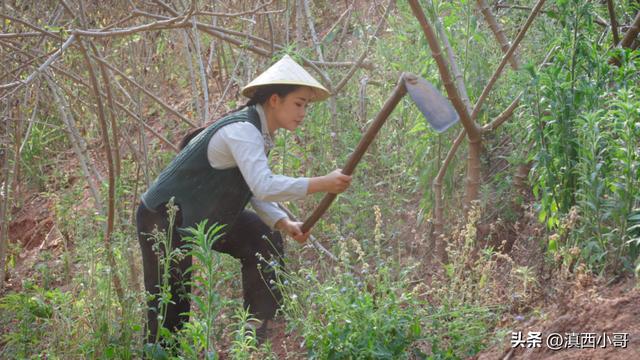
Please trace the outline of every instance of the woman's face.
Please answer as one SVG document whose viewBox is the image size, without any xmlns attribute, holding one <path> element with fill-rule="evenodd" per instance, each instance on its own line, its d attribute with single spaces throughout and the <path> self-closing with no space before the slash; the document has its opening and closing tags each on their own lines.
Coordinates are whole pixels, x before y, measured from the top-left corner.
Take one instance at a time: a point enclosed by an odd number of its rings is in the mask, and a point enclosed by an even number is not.
<svg viewBox="0 0 640 360">
<path fill-rule="evenodd" d="M 268 102 L 272 110 L 273 117 L 275 128 L 270 130 L 274 130 L 278 128 L 283 128 L 293 132 L 297 127 L 301 125 L 306 113 L 307 106 L 311 99 L 313 94 L 311 88 L 305 86 L 301 86 L 284 97 L 275 94 L 270 97 Z"/>
</svg>

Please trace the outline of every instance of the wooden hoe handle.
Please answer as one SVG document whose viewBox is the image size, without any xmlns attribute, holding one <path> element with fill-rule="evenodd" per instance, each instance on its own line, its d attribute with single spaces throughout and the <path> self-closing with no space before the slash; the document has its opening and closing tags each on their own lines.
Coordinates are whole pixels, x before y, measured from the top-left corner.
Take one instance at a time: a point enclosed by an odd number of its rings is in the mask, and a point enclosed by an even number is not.
<svg viewBox="0 0 640 360">
<path fill-rule="evenodd" d="M 397 85 L 379 113 L 362 138 L 354 152 L 350 156 L 346 164 L 342 169 L 342 173 L 346 175 L 351 175 L 367 149 L 374 139 L 378 132 L 400 100 L 407 92 L 404 82 L 408 74 L 403 74 L 400 78 Z M 305 221 L 302 226 L 302 231 L 305 232 L 309 231 L 326 211 L 337 196 L 337 194 L 327 193 L 314 211 Z"/>
</svg>

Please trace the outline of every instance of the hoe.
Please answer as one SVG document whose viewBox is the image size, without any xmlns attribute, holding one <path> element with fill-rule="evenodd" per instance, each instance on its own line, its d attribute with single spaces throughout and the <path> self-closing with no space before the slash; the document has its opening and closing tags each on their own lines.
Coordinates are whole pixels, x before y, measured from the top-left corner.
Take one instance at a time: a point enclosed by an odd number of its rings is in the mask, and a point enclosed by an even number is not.
<svg viewBox="0 0 640 360">
<path fill-rule="evenodd" d="M 367 149 L 390 114 L 404 95 L 408 93 L 429 124 L 438 132 L 443 132 L 460 120 L 459 116 L 446 98 L 441 95 L 431 83 L 411 73 L 403 73 L 392 93 L 360 141 L 356 149 L 350 156 L 346 164 L 342 169 L 342 174 L 351 175 Z M 326 211 L 334 200 L 337 195 L 328 193 L 310 216 L 304 222 L 302 228 L 303 233 L 309 231 Z"/>
</svg>

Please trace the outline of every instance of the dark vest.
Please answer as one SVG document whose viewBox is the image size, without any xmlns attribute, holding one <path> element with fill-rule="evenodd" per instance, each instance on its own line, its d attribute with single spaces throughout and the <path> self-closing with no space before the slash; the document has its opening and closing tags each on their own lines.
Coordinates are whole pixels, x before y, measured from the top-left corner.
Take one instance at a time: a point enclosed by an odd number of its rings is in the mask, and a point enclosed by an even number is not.
<svg viewBox="0 0 640 360">
<path fill-rule="evenodd" d="M 160 174 L 151 186 L 142 196 L 142 201 L 147 208 L 153 211 L 161 204 L 169 201 L 171 197 L 175 198 L 175 203 L 179 205 L 181 210 L 183 228 L 192 226 L 204 219 L 209 218 L 208 226 L 215 222 L 229 226 L 233 224 L 252 196 L 251 192 L 238 167 L 220 170 L 212 167 L 207 159 L 207 149 L 211 137 L 222 127 L 235 122 L 249 121 L 261 132 L 261 125 L 259 116 L 254 106 L 250 106 L 242 110 L 224 117 L 208 127 L 191 140 L 187 145 Z"/>
</svg>

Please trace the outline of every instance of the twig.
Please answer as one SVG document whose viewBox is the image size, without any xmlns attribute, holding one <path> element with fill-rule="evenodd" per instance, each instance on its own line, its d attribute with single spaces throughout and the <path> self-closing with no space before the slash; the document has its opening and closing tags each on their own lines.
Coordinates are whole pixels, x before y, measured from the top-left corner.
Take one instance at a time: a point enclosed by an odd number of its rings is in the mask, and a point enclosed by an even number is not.
<svg viewBox="0 0 640 360">
<path fill-rule="evenodd" d="M 639 10 L 633 22 L 627 31 L 625 35 L 618 45 L 618 48 L 633 48 L 637 47 L 637 43 L 634 47 L 634 41 L 636 37 L 640 31 L 640 12 Z M 620 65 L 620 60 L 617 55 L 613 55 L 608 62 L 609 64 Z"/>
<path fill-rule="evenodd" d="M 104 27 L 105 28 L 100 29 L 100 31 L 105 31 L 109 30 L 126 22 L 138 16 L 137 14 L 133 13 L 111 24 Z"/>
<path fill-rule="evenodd" d="M 100 124 L 102 137 L 105 150 L 109 177 L 108 184 L 108 202 L 107 223 L 104 240 L 105 249 L 107 253 L 107 260 L 111 268 L 114 287 L 121 305 L 124 305 L 124 292 L 118 274 L 117 267 L 111 244 L 111 238 L 114 226 L 115 206 L 115 181 L 114 166 L 108 133 L 108 130 L 98 83 L 90 58 L 82 42 L 79 42 L 79 48 L 85 60 L 94 92 L 94 95 L 98 111 L 98 119 Z"/>
<path fill-rule="evenodd" d="M 464 128 L 459 134 L 452 145 L 432 184 L 432 188 L 435 200 L 433 221 L 434 227 L 435 237 L 431 236 L 434 241 L 434 252 L 440 260 L 445 256 L 445 252 L 443 243 L 438 241 L 438 236 L 444 232 L 444 205 L 442 193 L 442 184 L 450 163 L 456 153 L 466 134 Z M 446 49 L 450 67 L 455 79 L 455 86 L 461 97 L 462 102 L 464 103 L 467 116 L 472 112 L 471 105 L 464 82 L 463 76 L 457 65 L 454 52 L 449 42 L 439 17 L 436 16 L 436 28 L 444 47 Z"/>
<path fill-rule="evenodd" d="M 487 4 L 486 0 L 477 0 L 477 5 L 484 17 L 486 21 L 497 40 L 500 45 L 503 52 L 506 54 L 510 46 L 502 28 L 491 11 L 488 4 Z M 515 53 L 508 59 L 513 69 L 516 71 L 519 67 L 518 61 Z"/>
<path fill-rule="evenodd" d="M 340 34 L 340 37 L 332 57 L 333 60 L 337 59 L 339 54 L 343 51 L 341 51 L 345 38 L 346 39 L 349 27 L 349 23 L 351 19 L 351 17 L 353 6 L 356 0 L 352 0 L 351 4 L 347 10 L 347 15 L 342 26 L 342 30 Z"/>
<path fill-rule="evenodd" d="M 434 229 L 436 236 L 443 233 L 444 227 L 444 209 L 442 195 L 442 185 L 444 177 L 446 174 L 448 167 L 466 134 L 466 130 L 462 129 L 454 141 L 445 158 L 445 159 L 440 167 L 439 171 L 432 184 L 432 188 L 434 193 L 435 202 L 434 207 L 435 211 L 434 218 Z M 441 259 L 442 251 L 437 251 L 438 255 Z"/>
<path fill-rule="evenodd" d="M 482 128 L 483 132 L 488 132 L 493 131 L 499 127 L 511 117 L 515 109 L 516 109 L 523 94 L 522 92 L 516 96 L 516 97 L 508 107 L 500 114 L 493 120 Z"/>
<path fill-rule="evenodd" d="M 511 117 L 521 98 L 525 94 L 523 89 L 516 97 L 508 107 L 499 115 L 493 120 L 489 123 L 482 127 L 482 131 L 487 132 L 495 130 Z M 537 70 L 540 71 L 546 65 L 551 57 L 557 50 L 560 46 L 555 46 L 549 50 L 545 57 L 539 65 Z"/>
<path fill-rule="evenodd" d="M 79 135 L 67 110 L 69 106 L 64 97 L 60 94 L 58 85 L 51 79 L 51 75 L 45 76 L 45 77 L 45 78 L 53 96 L 54 101 L 57 106 L 62 120 L 65 125 L 69 140 L 75 153 L 92 195 L 95 203 L 94 205 L 96 210 L 99 214 L 104 215 L 104 209 L 98 188 L 96 179 L 92 177 L 87 164 L 91 161 L 84 154 L 80 144 L 84 142 L 77 136 Z"/>
<path fill-rule="evenodd" d="M 470 207 L 472 201 L 476 200 L 479 196 L 479 189 L 481 180 L 480 171 L 481 164 L 480 160 L 481 144 L 482 140 L 481 135 L 481 131 L 474 118 L 469 115 L 457 89 L 451 78 L 451 74 L 443 57 L 442 52 L 433 28 L 421 8 L 417 0 L 409 0 L 410 5 L 415 16 L 418 20 L 422 28 L 430 48 L 433 57 L 436 62 L 443 84 L 451 101 L 459 116 L 468 138 L 469 144 L 467 160 L 467 171 L 466 186 L 463 206 L 466 212 Z M 440 258 L 444 260 L 445 253 L 442 253 L 443 257 Z"/>
<path fill-rule="evenodd" d="M 328 35 L 334 30 L 337 25 L 341 23 L 345 16 L 351 11 L 353 4 L 353 2 L 339 17 L 333 25 L 327 30 L 326 31 L 324 36 L 320 39 L 320 43 L 323 43 Z"/>
<path fill-rule="evenodd" d="M 241 62 L 239 60 L 235 65 L 232 71 L 229 75 L 229 80 L 218 101 L 213 111 L 214 114 L 217 114 L 217 111 L 224 101 L 225 98 L 234 81 L 233 77 L 234 77 L 237 70 Z M 243 49 L 241 56 L 243 55 L 245 50 Z"/>
<path fill-rule="evenodd" d="M 197 127 L 194 123 L 176 110 L 174 109 L 144 87 L 115 67 L 107 62 L 105 59 L 95 56 L 91 56 L 96 60 L 106 65 L 110 69 L 119 75 L 133 85 L 139 89 L 148 96 L 154 100 L 165 109 L 193 127 Z"/>
<path fill-rule="evenodd" d="M 25 38 L 26 37 L 38 37 L 42 36 L 42 34 L 37 32 L 25 32 L 23 33 L 4 33 L 0 34 L 0 39 Z"/>
<path fill-rule="evenodd" d="M 8 208 L 12 178 L 9 167 L 9 141 L 2 141 L 2 147 L 4 151 L 4 158 L 2 162 L 2 177 L 3 181 L 0 185 L 0 197 L 2 200 L 0 203 L 0 290 L 4 289 L 6 262 L 6 254 L 8 246 L 9 214 Z M 2 115 L 2 119 L 4 123 L 9 124 L 3 128 L 5 128 L 5 134 L 2 134 L 8 139 L 12 121 L 7 121 L 10 116 L 6 116 L 9 111 L 10 113 L 10 98 L 5 98 L 3 106 L 4 112 Z"/>
<path fill-rule="evenodd" d="M 202 117 L 202 126 L 208 121 L 209 117 L 209 101 L 208 82 L 204 66 L 202 59 L 200 36 L 196 24 L 196 20 L 194 16 L 192 25 L 193 27 L 192 29 L 194 37 L 194 41 L 196 50 L 196 56 L 199 67 L 200 73 L 200 83 L 202 88 L 203 94 L 203 110 L 201 115 Z"/>
<path fill-rule="evenodd" d="M 303 19 L 302 2 L 304 0 L 294 0 L 295 4 L 295 15 L 296 13 L 295 21 L 296 45 L 298 49 L 303 49 L 303 36 L 302 17 Z"/>
<path fill-rule="evenodd" d="M 324 62 L 324 57 L 322 51 L 313 22 L 311 11 L 309 4 L 309 0 L 300 0 L 303 2 L 305 15 L 306 15 L 307 23 L 312 37 L 312 41 L 316 50 L 319 60 Z"/>
<path fill-rule="evenodd" d="M 177 152 L 179 150 L 176 145 L 175 145 L 164 137 L 143 121 L 143 120 L 128 109 L 120 102 L 116 101 L 115 105 L 134 119 L 151 132 L 154 136 Z M 89 85 L 78 77 L 55 65 L 51 65 L 51 69 L 58 73 L 62 74 L 72 80 L 76 83 L 81 85 L 89 89 L 91 85 Z M 21 49 L 13 46 L 9 44 L 4 44 L 0 41 L 0 46 L 4 45 L 10 48 L 15 51 L 20 53 L 26 56 L 32 56 L 32 55 Z M 115 77 L 114 79 L 119 86 L 121 86 Z M 102 97 L 105 95 L 101 93 Z"/>
<path fill-rule="evenodd" d="M 10 16 L 5 13 L 0 13 L 0 18 L 8 19 L 9 20 L 13 23 L 18 23 L 23 25 L 41 34 L 52 38 L 58 41 L 60 41 L 64 40 L 63 37 L 55 33 L 41 29 L 41 28 L 34 25 L 24 20 Z"/>
<path fill-rule="evenodd" d="M 6 72 L 1 78 L 0 76 L 0 80 L 2 80 L 12 74 L 20 72 L 23 69 L 29 67 L 35 62 L 41 60 L 41 59 L 49 56 L 55 52 L 57 50 L 53 50 L 48 53 L 35 57 L 34 57 L 25 62 L 21 65 L 14 69 L 7 71 Z M 15 77 L 17 79 L 19 75 L 14 75 L 14 79 Z"/>
<path fill-rule="evenodd" d="M 339 93 L 353 75 L 357 69 L 359 65 L 363 62 L 367 55 L 372 45 L 382 29 L 387 17 L 396 1 L 394 0 L 389 0 L 384 14 L 381 18 L 374 33 L 370 37 L 360 57 L 349 70 L 347 73 L 334 89 L 333 88 L 332 94 L 335 95 Z"/>
<path fill-rule="evenodd" d="M 252 45 L 248 45 L 242 41 L 223 35 L 233 35 L 248 39 L 266 45 L 272 44 L 269 40 L 263 39 L 254 35 L 201 23 L 197 21 L 197 26 L 202 30 L 227 42 L 229 42 L 239 47 L 245 47 L 253 52 L 263 56 L 270 57 L 269 51 Z M 321 71 L 316 66 L 333 67 L 349 67 L 353 66 L 353 62 L 324 62 L 312 60 L 302 57 L 301 58 L 306 65 L 317 71 Z M 134 12 L 144 16 L 156 19 L 169 19 L 166 16 L 145 12 L 138 10 L 134 10 Z M 178 13 L 168 5 L 160 0 L 153 0 L 160 5 L 171 14 L 174 15 Z M 364 68 L 371 69 L 373 64 L 365 61 L 360 66 Z M 284 45 L 274 44 L 274 47 L 279 50 L 285 49 Z"/>
<path fill-rule="evenodd" d="M 176 17 L 165 20 L 160 20 L 153 23 L 122 29 L 118 29 L 106 31 L 102 31 L 101 29 L 87 30 L 76 29 L 70 30 L 72 34 L 89 37 L 109 37 L 129 35 L 140 32 L 152 31 L 156 30 L 189 27 L 190 25 L 184 21 L 187 18 L 180 16 L 182 17 Z"/>
<path fill-rule="evenodd" d="M 272 20 L 271 15 L 267 15 L 267 22 L 269 30 L 270 51 L 272 55 L 272 57 L 275 51 L 274 33 L 273 28 L 273 24 Z"/>
<path fill-rule="evenodd" d="M 34 104 L 28 126 L 24 138 L 23 136 L 23 141 L 19 149 L 19 153 L 21 154 L 26 144 L 31 132 L 33 125 L 36 122 L 35 117 L 38 109 L 39 103 L 40 91 L 39 88 L 37 92 L 36 92 Z"/>
<path fill-rule="evenodd" d="M 19 87 L 28 85 L 34 80 L 49 66 L 56 60 L 57 60 L 67 47 L 69 47 L 76 39 L 75 35 L 71 35 L 63 44 L 58 51 L 57 51 L 46 61 L 24 80 L 19 80 L 8 84 L 0 85 L 0 90 L 14 88 L 13 91 L 17 90 Z M 0 99 L 4 98 L 6 96 L 0 97 Z"/>
<path fill-rule="evenodd" d="M 255 38 L 253 35 L 241 33 L 219 28 L 197 22 L 197 27 L 201 30 L 224 41 L 235 45 L 240 48 L 245 48 L 259 55 L 270 58 L 271 54 L 268 50 L 251 45 L 249 45 L 244 42 L 226 35 L 222 32 L 239 34 L 241 36 L 251 39 Z M 332 84 L 331 80 L 325 72 L 318 68 L 317 62 L 309 60 L 304 57 L 301 57 L 303 63 L 311 68 L 319 74 L 324 83 L 323 84 L 330 92 L 332 88 Z M 138 11 L 137 12 L 144 16 L 161 19 L 166 18 L 165 16 Z M 176 13 L 173 9 L 159 0 L 153 0 L 157 3 L 162 4 L 165 9 L 171 13 Z M 273 45 L 280 50 L 284 48 L 280 45 Z M 331 66 L 333 65 L 323 63 L 323 65 Z M 266 42 L 268 41 L 263 39 L 261 40 Z"/>
<path fill-rule="evenodd" d="M 463 76 L 458 67 L 456 61 L 455 55 L 452 47 L 450 44 L 439 17 L 436 17 L 436 28 L 437 30 L 443 45 L 447 53 L 450 68 L 455 80 L 455 85 L 459 93 L 464 104 L 468 114 L 472 113 L 470 100 L 467 93 L 466 87 Z"/>
<path fill-rule="evenodd" d="M 254 14 L 257 15 L 280 13 L 286 10 L 286 8 L 280 10 L 276 10 L 259 12 L 264 8 L 273 3 L 273 0 L 268 0 L 270 1 L 260 4 L 253 9 L 248 11 L 232 13 L 227 13 L 204 11 L 197 11 L 195 15 L 205 15 L 219 17 L 237 17 Z"/>
<path fill-rule="evenodd" d="M 368 76 L 363 76 L 360 81 L 359 96 L 359 103 L 358 116 L 360 123 L 364 125 L 367 121 L 367 102 L 366 89 L 369 78 Z"/>
<path fill-rule="evenodd" d="M 607 0 L 607 4 L 608 10 L 610 17 L 610 24 L 612 32 L 613 38 L 613 43 L 615 47 L 619 42 L 618 26 L 616 18 L 615 9 L 614 5 L 612 0 Z"/>
<path fill-rule="evenodd" d="M 193 65 L 193 57 L 191 53 L 190 42 L 190 38 L 188 33 L 188 29 L 181 32 L 183 37 L 183 45 L 185 57 L 188 66 L 192 95 L 191 99 L 194 111 L 197 116 L 201 118 L 200 123 L 203 124 L 203 114 L 200 105 L 196 82 L 196 77 Z"/>
<path fill-rule="evenodd" d="M 546 0 L 539 0 L 531 12 L 525 23 L 508 51 L 503 57 L 501 62 L 491 78 L 483 90 L 483 91 L 475 105 L 471 116 L 472 120 L 476 118 L 483 104 L 493 87 L 493 86 L 500 76 L 504 67 L 517 48 L 533 21 L 544 4 Z"/>
<path fill-rule="evenodd" d="M 636 37 L 640 31 L 640 12 L 639 10 L 632 24 L 627 31 L 625 35 L 620 43 L 619 47 L 624 48 L 629 48 L 632 44 Z"/>
<path fill-rule="evenodd" d="M 120 152 L 120 141 L 119 128 L 116 120 L 115 109 L 110 80 L 111 74 L 102 62 L 99 67 L 103 78 L 106 95 L 107 99 L 108 109 L 112 133 L 113 135 L 113 156 L 115 160 L 114 164 L 115 170 L 115 176 L 117 180 L 120 176 L 121 171 Z M 95 55 L 101 57 L 101 56 L 94 44 L 91 44 Z"/>
</svg>

